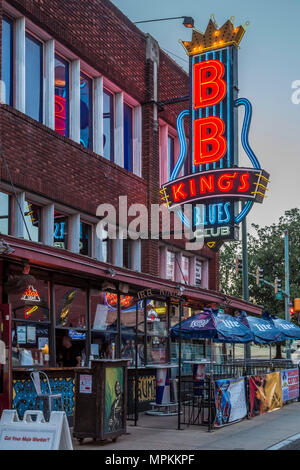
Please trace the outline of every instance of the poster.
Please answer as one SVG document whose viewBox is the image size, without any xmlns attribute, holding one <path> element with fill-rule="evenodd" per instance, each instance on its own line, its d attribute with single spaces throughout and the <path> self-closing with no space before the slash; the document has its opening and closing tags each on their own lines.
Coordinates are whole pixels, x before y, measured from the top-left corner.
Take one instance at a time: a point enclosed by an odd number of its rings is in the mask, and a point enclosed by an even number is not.
<svg viewBox="0 0 300 470">
<path fill-rule="evenodd" d="M 107 322 L 108 308 L 106 305 L 98 304 L 97 307 L 94 320 L 93 327 L 94 330 L 106 330 L 107 328 Z"/>
<path fill-rule="evenodd" d="M 298 369 L 292 369 L 288 370 L 285 370 L 281 371 L 281 378 L 282 394 L 282 398 L 283 402 L 284 402 L 298 398 L 299 394 L 299 373 Z"/>
<path fill-rule="evenodd" d="M 247 409 L 245 389 L 245 382 L 244 378 L 238 378 L 236 379 L 225 379 L 216 381 L 216 392 L 215 396 L 216 412 L 215 425 L 216 427 L 225 425 L 243 419 L 247 414 Z"/>
<path fill-rule="evenodd" d="M 20 344 L 26 344 L 27 341 L 26 336 L 26 326 L 17 325 L 17 343 Z"/>
<path fill-rule="evenodd" d="M 105 434 L 108 433 L 112 433 L 124 429 L 125 425 L 124 420 L 124 367 L 108 367 L 104 370 L 106 371 L 105 384 L 105 415 L 104 430 Z"/>
<path fill-rule="evenodd" d="M 92 392 L 92 376 L 90 375 L 80 375 L 80 379 L 79 377 L 80 383 L 80 393 L 87 394 L 93 393 Z"/>
<path fill-rule="evenodd" d="M 250 411 L 251 417 L 263 414 L 264 413 L 273 411 L 282 407 L 282 399 L 281 376 L 280 372 L 275 372 L 269 374 L 249 377 L 250 395 Z"/>
<path fill-rule="evenodd" d="M 34 326 L 27 326 L 27 343 L 30 343 L 35 344 L 36 342 L 36 327 Z"/>
</svg>

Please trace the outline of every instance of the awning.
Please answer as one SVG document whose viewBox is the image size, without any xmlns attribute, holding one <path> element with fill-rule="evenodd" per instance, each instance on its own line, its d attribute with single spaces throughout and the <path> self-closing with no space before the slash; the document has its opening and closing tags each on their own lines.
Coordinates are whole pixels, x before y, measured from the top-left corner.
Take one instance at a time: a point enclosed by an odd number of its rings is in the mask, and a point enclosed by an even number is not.
<svg viewBox="0 0 300 470">
<path fill-rule="evenodd" d="M 30 264 L 62 272 L 72 272 L 89 279 L 93 278 L 99 282 L 99 277 L 114 284 L 121 283 L 126 283 L 135 288 L 137 292 L 144 291 L 153 291 L 153 296 L 161 291 L 170 292 L 178 291 L 178 282 L 174 282 L 144 273 L 136 272 L 123 268 L 113 266 L 114 276 L 111 276 L 111 267 L 110 265 L 85 256 L 50 246 L 42 245 L 38 243 L 26 240 L 21 240 L 15 237 L 2 235 L 2 238 L 9 243 L 10 246 L 14 248 L 15 252 L 6 258 L 12 261 L 15 260 L 22 260 L 26 259 Z M 184 289 L 183 294 L 184 298 L 196 302 L 213 303 L 239 310 L 243 310 L 251 314 L 262 315 L 262 307 L 245 301 L 241 299 L 210 290 L 181 284 Z"/>
</svg>

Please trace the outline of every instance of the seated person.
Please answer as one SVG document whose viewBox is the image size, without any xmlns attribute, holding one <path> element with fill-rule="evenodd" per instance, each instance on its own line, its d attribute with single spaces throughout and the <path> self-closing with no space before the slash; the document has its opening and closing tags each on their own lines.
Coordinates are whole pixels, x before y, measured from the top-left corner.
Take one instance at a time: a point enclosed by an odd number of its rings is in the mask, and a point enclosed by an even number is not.
<svg viewBox="0 0 300 470">
<path fill-rule="evenodd" d="M 66 334 L 62 339 L 61 347 L 57 351 L 57 361 L 59 367 L 81 367 L 81 350 L 78 345 L 74 344 L 70 336 Z"/>
</svg>

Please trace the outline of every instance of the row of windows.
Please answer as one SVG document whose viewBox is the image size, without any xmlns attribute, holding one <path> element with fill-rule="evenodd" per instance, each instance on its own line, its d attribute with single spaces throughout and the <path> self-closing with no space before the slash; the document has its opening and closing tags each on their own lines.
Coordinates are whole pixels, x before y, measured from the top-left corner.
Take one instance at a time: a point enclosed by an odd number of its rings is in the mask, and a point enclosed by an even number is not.
<svg viewBox="0 0 300 470">
<path fill-rule="evenodd" d="M 45 64 L 44 43 L 26 31 L 25 43 L 25 113 L 39 122 L 43 122 L 44 110 L 44 74 Z M 54 129 L 63 136 L 70 137 L 70 93 L 71 63 L 59 54 L 55 52 L 54 64 Z M 15 105 L 14 38 L 14 21 L 5 15 L 2 20 L 2 102 L 11 106 Z M 93 108 L 94 86 L 93 79 L 80 70 L 80 143 L 85 147 L 93 150 L 94 146 L 93 140 L 94 136 L 93 128 L 94 112 Z M 104 88 L 103 93 L 103 156 L 110 161 L 115 161 L 114 154 L 115 105 L 114 100 L 114 94 Z M 124 133 L 124 168 L 129 171 L 133 171 L 134 108 L 128 104 L 124 102 L 123 115 L 124 123 L 123 127 Z"/>
</svg>

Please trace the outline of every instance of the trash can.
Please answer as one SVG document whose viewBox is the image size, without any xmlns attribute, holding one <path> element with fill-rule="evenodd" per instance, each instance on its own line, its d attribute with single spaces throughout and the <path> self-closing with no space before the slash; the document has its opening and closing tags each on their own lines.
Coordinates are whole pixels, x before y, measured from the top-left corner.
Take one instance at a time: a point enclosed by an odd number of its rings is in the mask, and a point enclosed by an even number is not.
<svg viewBox="0 0 300 470">
<path fill-rule="evenodd" d="M 75 406 L 73 435 L 81 444 L 84 438 L 92 438 L 96 441 L 101 441 L 102 443 L 108 439 L 116 441 L 117 437 L 126 433 L 127 385 L 127 360 L 93 360 L 90 368 L 81 368 L 76 370 L 75 375 Z"/>
</svg>

